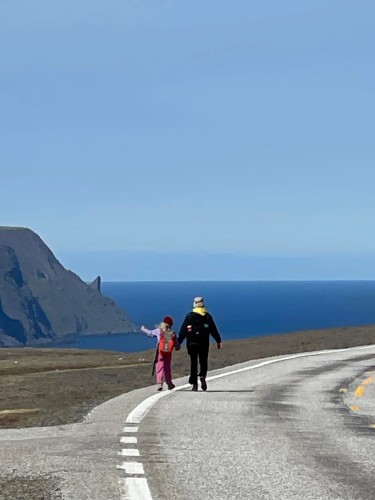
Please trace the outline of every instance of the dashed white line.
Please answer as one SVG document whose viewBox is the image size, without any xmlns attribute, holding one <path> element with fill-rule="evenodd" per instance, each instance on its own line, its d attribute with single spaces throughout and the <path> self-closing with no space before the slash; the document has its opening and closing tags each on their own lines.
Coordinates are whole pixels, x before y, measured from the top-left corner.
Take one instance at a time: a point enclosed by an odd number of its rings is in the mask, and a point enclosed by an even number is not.
<svg viewBox="0 0 375 500">
<path fill-rule="evenodd" d="M 122 436 L 120 440 L 121 443 L 134 444 L 138 443 L 137 442 L 137 438 L 132 436 Z"/>
<path fill-rule="evenodd" d="M 136 456 L 140 456 L 140 453 L 138 449 L 127 448 L 120 450 L 120 455 L 123 456 L 132 456 L 132 457 Z"/>
<path fill-rule="evenodd" d="M 125 433 L 134 433 L 138 432 L 138 426 L 130 427 L 131 426 L 126 426 L 124 427 L 122 432 Z"/>
<path fill-rule="evenodd" d="M 139 462 L 123 462 L 122 464 L 117 466 L 118 469 L 120 469 L 124 470 L 126 474 L 135 475 L 144 475 L 144 471 L 143 464 Z"/>
<path fill-rule="evenodd" d="M 135 500 L 133 499 L 142 500 L 153 500 L 148 486 L 147 480 L 144 478 L 126 478 L 124 479 L 120 479 L 120 488 L 123 494 L 122 498 L 125 500 Z"/>
</svg>

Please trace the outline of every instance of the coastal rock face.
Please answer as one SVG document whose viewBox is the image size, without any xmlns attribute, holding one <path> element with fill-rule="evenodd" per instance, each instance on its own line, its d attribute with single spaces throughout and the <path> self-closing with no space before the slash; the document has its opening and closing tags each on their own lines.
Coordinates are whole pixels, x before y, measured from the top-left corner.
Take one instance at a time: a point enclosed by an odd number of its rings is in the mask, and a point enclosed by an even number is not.
<svg viewBox="0 0 375 500">
<path fill-rule="evenodd" d="M 130 332 L 137 330 L 123 311 L 119 309 L 112 300 L 101 295 L 99 277 L 89 286 L 74 273 L 65 269 L 37 234 L 27 228 L 16 228 L 0 227 L 0 346 L 33 345 L 54 341 L 68 334 L 102 334 Z"/>
</svg>

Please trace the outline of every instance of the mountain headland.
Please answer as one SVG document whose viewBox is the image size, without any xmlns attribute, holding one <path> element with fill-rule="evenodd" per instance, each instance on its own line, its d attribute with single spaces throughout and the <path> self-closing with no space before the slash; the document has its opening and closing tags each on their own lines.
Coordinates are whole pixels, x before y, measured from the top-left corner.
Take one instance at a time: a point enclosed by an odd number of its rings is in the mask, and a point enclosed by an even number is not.
<svg viewBox="0 0 375 500">
<path fill-rule="evenodd" d="M 109 298 L 103 296 L 100 291 L 100 276 L 91 284 L 84 283 L 75 273 L 64 268 L 41 238 L 30 229 L 17 227 L 0 227 L 0 347 L 41 345 L 57 341 L 68 335 L 79 334 L 109 334 L 131 332 L 137 329 L 124 312 Z"/>
</svg>

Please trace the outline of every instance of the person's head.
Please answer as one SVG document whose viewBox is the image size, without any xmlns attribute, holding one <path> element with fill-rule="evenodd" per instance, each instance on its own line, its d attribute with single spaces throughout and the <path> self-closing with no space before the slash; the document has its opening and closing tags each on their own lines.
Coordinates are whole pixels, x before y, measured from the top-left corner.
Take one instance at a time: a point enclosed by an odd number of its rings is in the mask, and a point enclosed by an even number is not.
<svg viewBox="0 0 375 500">
<path fill-rule="evenodd" d="M 204 308 L 205 306 L 203 297 L 195 297 L 193 303 L 193 307 L 196 308 Z"/>
<path fill-rule="evenodd" d="M 173 318 L 169 316 L 165 316 L 162 321 L 170 327 L 174 326 L 173 325 Z"/>
</svg>

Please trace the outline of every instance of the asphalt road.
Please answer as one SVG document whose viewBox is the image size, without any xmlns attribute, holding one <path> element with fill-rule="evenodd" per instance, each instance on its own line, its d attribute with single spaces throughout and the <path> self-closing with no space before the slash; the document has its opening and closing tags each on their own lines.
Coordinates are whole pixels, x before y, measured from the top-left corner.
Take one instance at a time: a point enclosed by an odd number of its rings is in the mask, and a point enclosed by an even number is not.
<svg viewBox="0 0 375 500">
<path fill-rule="evenodd" d="M 94 410 L 83 423 L 55 428 L 0 431 L 0 461 L 3 474 L 24 477 L 58 478 L 61 498 L 72 500 L 148 500 L 269 499 L 286 500 L 375 499 L 375 483 L 373 479 L 375 468 L 375 382 L 375 346 L 293 358 L 288 360 L 283 357 L 251 362 L 215 372 L 218 377 L 208 382 L 208 392 L 192 393 L 187 386 L 181 390 L 155 394 L 155 387 L 138 390 L 111 400 Z M 243 370 L 229 375 L 223 375 L 234 370 Z"/>
</svg>

